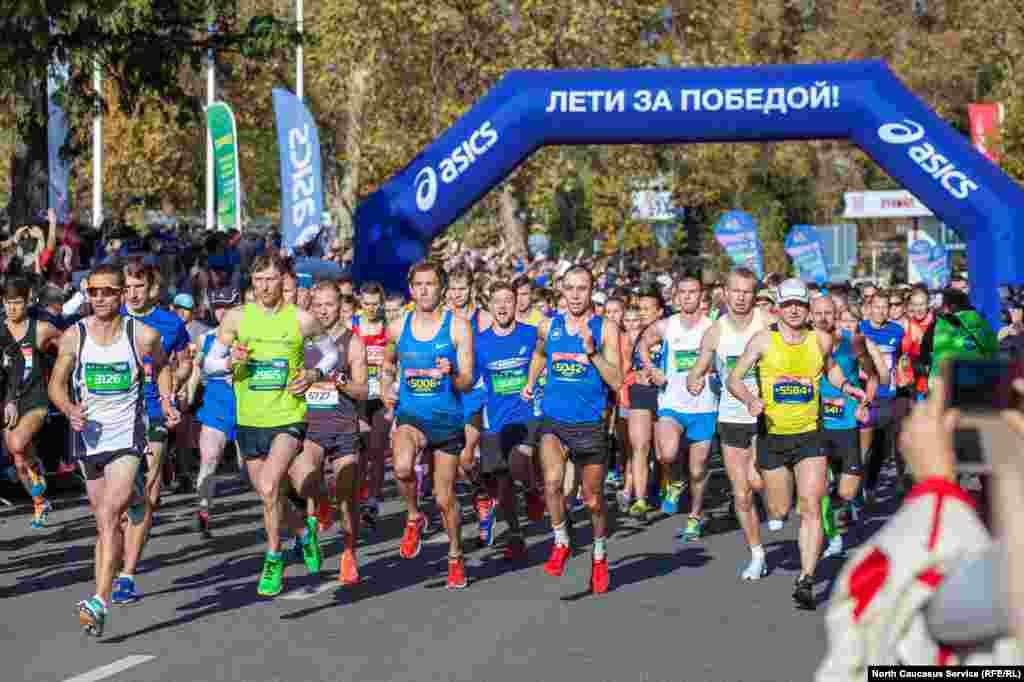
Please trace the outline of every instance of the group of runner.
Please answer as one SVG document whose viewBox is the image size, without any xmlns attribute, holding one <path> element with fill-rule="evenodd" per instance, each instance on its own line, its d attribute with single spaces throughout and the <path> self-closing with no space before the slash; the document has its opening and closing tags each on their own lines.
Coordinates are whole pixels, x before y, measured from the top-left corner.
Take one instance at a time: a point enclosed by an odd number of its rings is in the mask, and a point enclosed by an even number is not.
<svg viewBox="0 0 1024 682">
<path fill-rule="evenodd" d="M 675 514 L 686 491 L 689 506 L 679 540 L 697 542 L 706 530 L 705 497 L 713 440 L 720 446 L 738 520 L 751 556 L 739 577 L 752 582 L 769 573 L 754 492 L 761 492 L 770 530 L 780 530 L 797 494 L 801 569 L 792 594 L 798 608 L 814 609 L 814 573 L 819 558 L 844 551 L 829 502 L 834 492 L 854 511 L 862 504 L 865 457 L 872 439 L 882 456 L 891 453 L 906 377 L 919 386 L 907 358 L 920 343 L 929 306 L 915 319 L 915 293 L 910 296 L 910 318 L 894 317 L 887 292 L 864 292 L 865 321 L 843 294 L 812 291 L 798 279 L 763 288 L 749 269 L 731 270 L 712 309 L 700 278 L 683 274 L 666 289 L 674 313 L 657 287 L 601 298 L 590 270 L 577 264 L 560 273 L 558 307 L 548 315 L 538 311 L 530 278 L 496 278 L 478 292 L 473 271 L 423 261 L 409 271 L 410 304 L 404 305 L 370 282 L 355 295 L 350 282 L 323 281 L 302 289 L 288 264 L 269 254 L 253 260 L 246 294 L 228 287 L 209 292 L 218 328 L 191 339 L 182 318 L 160 306 L 159 274 L 140 262 L 95 267 L 84 287 L 92 314 L 63 333 L 24 318 L 28 288 L 9 281 L 3 292 L 9 333 L 21 350 L 8 367 L 6 445 L 35 504 L 34 525 L 46 524 L 45 482 L 29 446 L 48 403 L 40 354 L 49 343 L 60 346 L 48 383 L 48 400 L 68 418 L 98 529 L 95 595 L 78 603 L 79 622 L 90 634 L 102 634 L 112 605 L 139 599 L 134 575 L 159 504 L 165 443 L 183 418 L 199 423 L 196 531 L 211 539 L 215 476 L 228 443 L 235 442 L 244 472 L 262 502 L 267 548 L 256 591 L 265 597 L 280 594 L 288 556 L 297 555 L 314 575 L 323 568 L 319 535 L 338 518 L 344 539 L 337 580 L 347 586 L 360 582 L 356 548 L 361 525 L 375 526 L 388 462 L 407 513 L 399 551 L 404 560 L 417 557 L 431 522 L 427 498 L 432 496 L 448 541 L 447 587 L 461 590 L 467 582 L 457 482 L 469 481 L 475 489 L 480 542 L 493 545 L 498 511 L 506 522 L 504 557 L 519 562 L 527 552 L 520 526 L 520 492 L 532 523 L 549 516 L 554 539 L 544 571 L 560 577 L 573 553 L 572 510 L 578 499 L 590 514 L 593 535 L 590 584 L 595 595 L 609 590 L 607 485 L 624 472 L 618 503 L 629 516 L 645 521 L 658 507 Z M 623 443 L 619 462 L 610 446 L 616 432 Z M 282 533 L 294 537 L 294 550 L 283 548 Z"/>
</svg>

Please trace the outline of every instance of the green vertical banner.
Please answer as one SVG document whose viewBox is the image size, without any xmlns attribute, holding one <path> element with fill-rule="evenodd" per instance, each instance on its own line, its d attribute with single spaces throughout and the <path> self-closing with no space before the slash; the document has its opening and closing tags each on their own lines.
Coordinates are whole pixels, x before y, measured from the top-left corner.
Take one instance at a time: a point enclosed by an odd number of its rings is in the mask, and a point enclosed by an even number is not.
<svg viewBox="0 0 1024 682">
<path fill-rule="evenodd" d="M 225 102 L 214 102 L 207 109 L 207 118 L 209 133 L 212 140 L 214 156 L 215 195 L 216 199 L 218 227 L 223 230 L 234 228 L 241 230 L 241 200 L 237 140 L 235 120 L 231 108 Z"/>
</svg>

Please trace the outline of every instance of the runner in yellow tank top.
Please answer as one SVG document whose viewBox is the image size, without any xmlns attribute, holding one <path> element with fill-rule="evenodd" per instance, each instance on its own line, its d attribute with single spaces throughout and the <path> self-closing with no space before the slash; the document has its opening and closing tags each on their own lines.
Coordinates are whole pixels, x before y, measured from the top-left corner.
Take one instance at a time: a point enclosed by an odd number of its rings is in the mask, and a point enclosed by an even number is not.
<svg viewBox="0 0 1024 682">
<path fill-rule="evenodd" d="M 291 270 L 274 256 L 259 256 L 254 261 L 250 272 L 256 300 L 243 307 L 230 310 L 222 320 L 217 337 L 205 357 L 204 368 L 210 373 L 222 372 L 231 367 L 236 393 L 238 417 L 237 442 L 249 476 L 262 500 L 268 549 L 257 592 L 262 596 L 273 596 L 281 592 L 284 562 L 280 547 L 279 529 L 284 523 L 295 532 L 308 570 L 312 573 L 320 572 L 321 560 L 315 516 L 306 518 L 284 497 L 288 483 L 301 497 L 314 498 L 319 491 L 320 471 L 308 453 L 300 454 L 305 433 L 305 393 L 313 383 L 323 380 L 334 371 L 339 359 L 337 346 L 325 333 L 319 321 L 310 313 L 284 301 L 284 283 Z M 323 360 L 313 369 L 303 369 L 304 344 L 310 340 L 321 352 Z"/>
<path fill-rule="evenodd" d="M 807 289 L 801 281 L 790 278 L 778 287 L 779 318 L 777 325 L 754 335 L 727 380 L 727 389 L 746 405 L 752 416 L 763 415 L 767 433 L 757 444 L 757 466 L 762 475 L 769 516 L 778 522 L 790 510 L 794 475 L 800 503 L 800 528 L 798 541 L 801 558 L 801 572 L 796 582 L 793 598 L 799 608 L 814 609 L 813 575 L 822 547 L 821 499 L 826 493 L 826 458 L 822 453 L 817 435 L 819 406 L 818 381 L 825 371 L 830 381 L 852 397 L 863 400 L 863 392 L 847 382 L 842 370 L 832 359 L 833 340 L 831 334 L 813 329 L 809 326 L 810 301 Z M 756 363 L 759 369 L 761 397 L 755 396 L 741 380 Z"/>
</svg>

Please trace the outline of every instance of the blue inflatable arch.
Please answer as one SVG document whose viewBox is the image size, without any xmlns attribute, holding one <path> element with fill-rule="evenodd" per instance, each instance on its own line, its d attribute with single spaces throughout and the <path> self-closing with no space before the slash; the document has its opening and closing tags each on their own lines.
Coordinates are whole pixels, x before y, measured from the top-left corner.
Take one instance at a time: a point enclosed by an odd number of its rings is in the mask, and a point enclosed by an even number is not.
<svg viewBox="0 0 1024 682">
<path fill-rule="evenodd" d="M 658 70 L 512 71 L 455 124 L 359 206 L 355 215 L 356 230 L 354 274 L 357 281 L 380 280 L 390 289 L 404 289 L 407 268 L 427 254 L 430 242 L 542 145 L 732 142 L 845 139 L 855 143 L 945 222 L 958 229 L 967 244 L 973 302 L 991 322 L 999 320 L 999 285 L 1024 283 L 1024 236 L 1015 227 L 1015 214 L 1024 208 L 1024 193 L 1009 177 L 975 150 L 965 139 L 918 100 L 881 61 L 837 64 Z"/>
</svg>

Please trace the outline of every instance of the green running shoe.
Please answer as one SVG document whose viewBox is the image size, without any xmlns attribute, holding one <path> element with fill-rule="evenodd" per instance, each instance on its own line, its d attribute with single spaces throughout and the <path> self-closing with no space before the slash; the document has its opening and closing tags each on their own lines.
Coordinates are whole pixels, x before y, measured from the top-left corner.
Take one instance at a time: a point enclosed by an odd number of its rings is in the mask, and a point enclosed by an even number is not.
<svg viewBox="0 0 1024 682">
<path fill-rule="evenodd" d="M 322 563 L 322 554 L 317 535 L 317 519 L 314 517 L 307 517 L 305 521 L 308 535 L 303 541 L 302 551 L 303 553 L 303 559 L 308 571 L 312 574 L 318 573 L 321 569 Z"/>
<path fill-rule="evenodd" d="M 688 516 L 686 525 L 676 536 L 684 543 L 695 541 L 700 539 L 704 534 L 706 519 Z"/>
<path fill-rule="evenodd" d="M 280 594 L 282 590 L 282 586 L 284 567 L 284 563 L 283 558 L 274 559 L 268 554 L 265 560 L 257 591 L 258 595 L 271 597 Z"/>
<path fill-rule="evenodd" d="M 96 637 L 102 636 L 107 616 L 107 609 L 95 597 L 90 599 L 80 601 L 77 605 L 79 616 L 79 622 L 86 634 Z"/>
<path fill-rule="evenodd" d="M 647 502 L 643 497 L 633 502 L 629 509 L 629 516 L 642 522 L 646 522 L 648 519 L 648 515 L 654 512 L 655 508 Z"/>
</svg>

